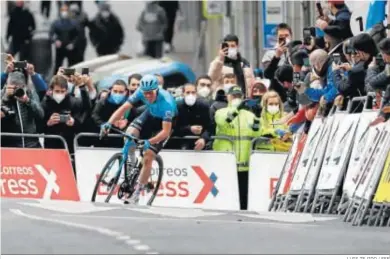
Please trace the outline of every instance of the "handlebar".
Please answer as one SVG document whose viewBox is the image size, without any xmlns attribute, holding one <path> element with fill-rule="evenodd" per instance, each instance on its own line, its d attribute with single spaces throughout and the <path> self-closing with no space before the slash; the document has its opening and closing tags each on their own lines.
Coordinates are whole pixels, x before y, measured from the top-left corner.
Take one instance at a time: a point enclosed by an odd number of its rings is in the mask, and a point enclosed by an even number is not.
<svg viewBox="0 0 390 259">
<path fill-rule="evenodd" d="M 117 128 L 113 127 L 112 127 L 109 129 L 129 139 L 134 140 L 134 141 L 137 145 L 142 140 L 137 137 L 133 135 L 127 133 Z M 103 132 L 101 131 L 99 135 L 99 139 L 101 140 L 104 136 Z"/>
</svg>

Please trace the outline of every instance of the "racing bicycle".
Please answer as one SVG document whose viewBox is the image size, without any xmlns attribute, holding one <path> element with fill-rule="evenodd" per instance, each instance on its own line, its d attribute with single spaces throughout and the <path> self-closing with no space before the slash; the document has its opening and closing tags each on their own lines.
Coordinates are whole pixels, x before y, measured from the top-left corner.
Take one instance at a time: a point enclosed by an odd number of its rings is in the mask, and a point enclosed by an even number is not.
<svg viewBox="0 0 390 259">
<path fill-rule="evenodd" d="M 135 190 L 136 184 L 142 168 L 143 152 L 143 146 L 138 138 L 115 128 L 111 128 L 112 131 L 116 132 L 125 137 L 125 143 L 122 151 L 115 154 L 109 159 L 103 168 L 95 185 L 91 201 L 95 202 L 99 191 L 102 188 L 106 188 L 107 197 L 104 199 L 107 204 L 116 190 L 117 192 L 117 196 L 119 200 L 123 198 L 126 193 L 131 197 Z M 163 174 L 163 161 L 160 155 L 156 155 L 155 160 L 157 163 L 157 170 L 153 169 L 151 176 L 157 175 L 157 181 L 149 181 L 145 188 L 147 193 L 153 192 L 146 204 L 148 205 L 152 205 L 160 186 Z M 139 150 L 139 155 L 136 160 L 138 162 L 132 167 L 127 163 L 128 157 L 128 151 L 133 141 L 136 145 L 136 149 Z M 122 183 L 118 184 L 123 171 L 124 173 L 124 180 Z M 115 171 L 114 175 L 109 173 L 112 167 Z M 110 175 L 114 176 L 110 180 Z M 114 167 L 116 163 L 118 166 Z"/>
</svg>

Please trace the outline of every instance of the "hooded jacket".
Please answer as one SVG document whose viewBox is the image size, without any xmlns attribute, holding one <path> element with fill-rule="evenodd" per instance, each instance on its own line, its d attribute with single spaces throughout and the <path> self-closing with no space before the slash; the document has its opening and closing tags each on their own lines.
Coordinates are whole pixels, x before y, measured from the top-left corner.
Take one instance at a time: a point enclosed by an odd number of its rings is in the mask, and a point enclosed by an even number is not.
<svg viewBox="0 0 390 259">
<path fill-rule="evenodd" d="M 137 30 L 142 33 L 143 41 L 164 41 L 164 33 L 168 26 L 168 22 L 165 10 L 155 1 L 152 2 L 147 4 L 145 9 L 142 12 L 138 20 L 137 25 Z"/>
</svg>

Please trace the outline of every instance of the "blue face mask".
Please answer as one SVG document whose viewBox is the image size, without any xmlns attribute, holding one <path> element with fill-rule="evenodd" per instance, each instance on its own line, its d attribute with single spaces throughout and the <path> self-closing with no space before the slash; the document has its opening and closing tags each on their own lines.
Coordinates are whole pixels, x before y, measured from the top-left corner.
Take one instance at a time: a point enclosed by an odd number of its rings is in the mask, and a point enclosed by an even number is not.
<svg viewBox="0 0 390 259">
<path fill-rule="evenodd" d="M 121 104 L 125 102 L 126 96 L 122 94 L 111 93 L 109 99 L 108 97 L 108 101 L 114 104 Z"/>
</svg>

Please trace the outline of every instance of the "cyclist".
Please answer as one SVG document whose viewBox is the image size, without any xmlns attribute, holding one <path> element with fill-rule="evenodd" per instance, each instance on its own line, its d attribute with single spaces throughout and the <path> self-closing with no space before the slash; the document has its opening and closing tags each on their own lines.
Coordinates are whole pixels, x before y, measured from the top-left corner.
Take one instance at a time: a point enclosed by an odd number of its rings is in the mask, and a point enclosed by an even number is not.
<svg viewBox="0 0 390 259">
<path fill-rule="evenodd" d="M 144 75 L 141 80 L 139 88 L 128 98 L 127 102 L 120 107 L 113 113 L 108 122 L 104 123 L 101 127 L 102 133 L 107 134 L 114 122 L 121 118 L 131 108 L 140 101 L 146 105 L 145 111 L 131 123 L 126 132 L 136 137 L 141 139 L 144 151 L 143 164 L 135 190 L 132 196 L 125 199 L 125 203 L 129 203 L 138 204 L 140 193 L 145 187 L 151 174 L 152 164 L 156 155 L 163 147 L 167 141 L 172 131 L 174 119 L 177 115 L 177 110 L 176 103 L 172 95 L 164 89 L 159 88 L 158 78 L 153 75 Z M 135 144 L 133 140 L 128 157 L 129 167 L 134 168 L 137 162 L 135 155 Z"/>
</svg>

